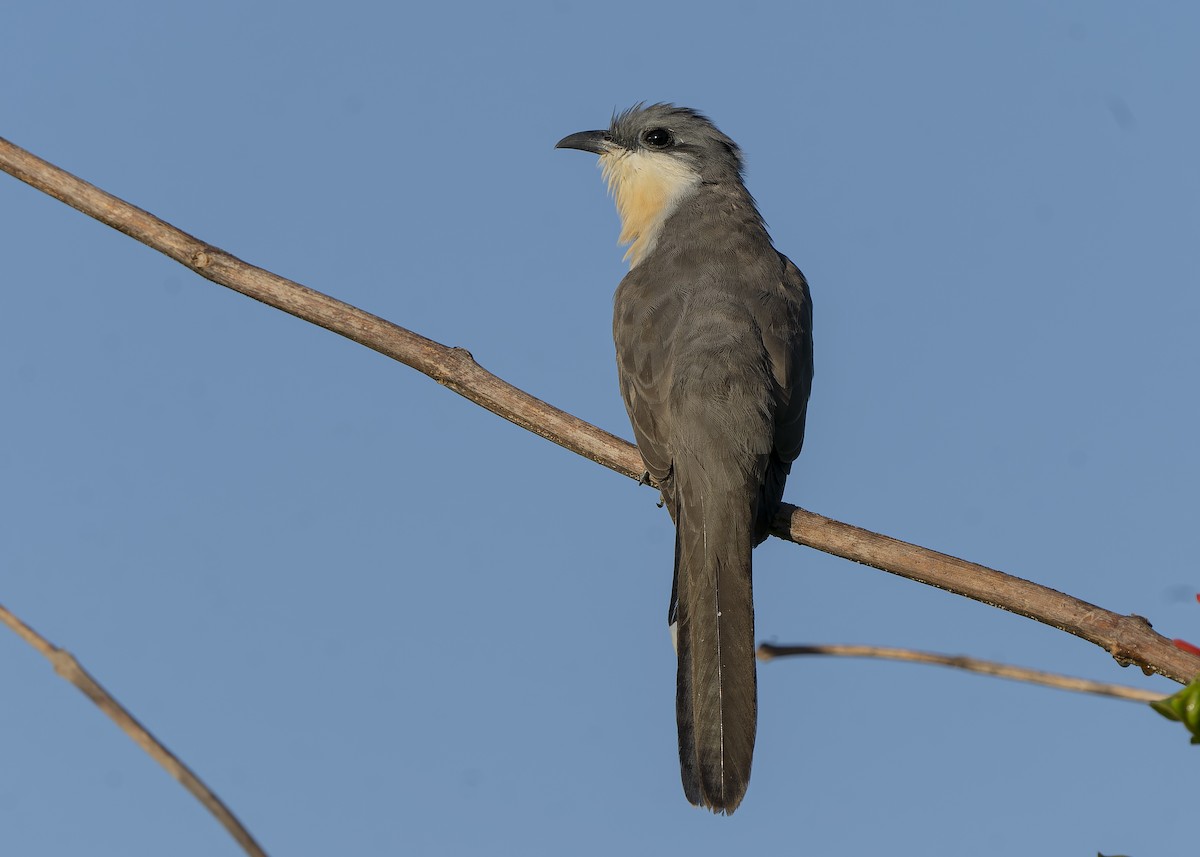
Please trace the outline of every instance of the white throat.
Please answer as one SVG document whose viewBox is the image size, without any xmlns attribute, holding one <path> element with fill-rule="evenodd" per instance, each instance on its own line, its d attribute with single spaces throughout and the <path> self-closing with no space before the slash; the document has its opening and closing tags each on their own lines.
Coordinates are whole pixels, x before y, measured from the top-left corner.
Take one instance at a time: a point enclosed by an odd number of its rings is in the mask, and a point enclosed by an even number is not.
<svg viewBox="0 0 1200 857">
<path fill-rule="evenodd" d="M 613 195 L 622 224 L 619 243 L 629 245 L 625 257 L 633 268 L 650 253 L 656 244 L 663 225 L 679 204 L 699 186 L 701 177 L 676 158 L 662 152 L 647 150 L 632 151 L 621 149 L 602 154 L 599 161 L 604 176 Z"/>
</svg>

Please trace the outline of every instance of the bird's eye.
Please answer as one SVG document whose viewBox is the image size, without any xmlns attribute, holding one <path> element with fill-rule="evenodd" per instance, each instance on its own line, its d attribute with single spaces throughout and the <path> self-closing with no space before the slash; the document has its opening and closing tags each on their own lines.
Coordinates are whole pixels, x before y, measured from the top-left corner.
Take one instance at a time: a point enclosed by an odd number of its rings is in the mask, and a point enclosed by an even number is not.
<svg viewBox="0 0 1200 857">
<path fill-rule="evenodd" d="M 654 128 L 643 133 L 642 140 L 647 146 L 660 149 L 665 148 L 673 143 L 673 136 L 669 130 L 662 128 Z"/>
</svg>

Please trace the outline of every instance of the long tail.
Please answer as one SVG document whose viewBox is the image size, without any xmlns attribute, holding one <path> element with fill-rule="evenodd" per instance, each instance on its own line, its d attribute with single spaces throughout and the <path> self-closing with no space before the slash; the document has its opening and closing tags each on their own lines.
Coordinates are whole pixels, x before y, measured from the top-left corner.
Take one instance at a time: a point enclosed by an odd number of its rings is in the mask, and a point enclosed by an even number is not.
<svg viewBox="0 0 1200 857">
<path fill-rule="evenodd" d="M 712 491 L 712 474 L 689 485 L 687 473 L 677 471 L 675 578 L 671 619 L 677 622 L 677 716 L 682 783 L 688 801 L 730 815 L 739 805 L 748 787 L 756 729 L 756 677 L 751 568 L 753 542 L 751 501 L 739 490 Z"/>
</svg>

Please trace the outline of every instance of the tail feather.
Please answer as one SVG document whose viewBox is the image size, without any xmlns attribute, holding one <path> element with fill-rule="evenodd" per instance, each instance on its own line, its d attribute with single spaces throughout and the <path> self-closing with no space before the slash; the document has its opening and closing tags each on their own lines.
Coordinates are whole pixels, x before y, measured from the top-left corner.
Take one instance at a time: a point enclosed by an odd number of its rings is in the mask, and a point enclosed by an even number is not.
<svg viewBox="0 0 1200 857">
<path fill-rule="evenodd" d="M 753 525 L 751 503 L 733 491 L 706 497 L 704 491 L 690 492 L 686 484 L 680 484 L 676 520 L 676 562 L 673 607 L 678 643 L 677 710 L 680 762 L 684 793 L 691 803 L 730 815 L 742 801 L 749 780 L 756 729 L 756 679 L 751 568 Z"/>
</svg>

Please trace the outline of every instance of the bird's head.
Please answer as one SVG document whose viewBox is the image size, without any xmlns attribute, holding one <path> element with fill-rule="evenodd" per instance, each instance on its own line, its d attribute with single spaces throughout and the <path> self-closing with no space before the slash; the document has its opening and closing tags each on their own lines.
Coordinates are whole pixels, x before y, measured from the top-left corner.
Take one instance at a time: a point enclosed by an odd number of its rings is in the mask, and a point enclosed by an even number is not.
<svg viewBox="0 0 1200 857">
<path fill-rule="evenodd" d="M 619 241 L 630 245 L 626 255 L 633 267 L 650 252 L 666 219 L 703 184 L 733 183 L 741 187 L 742 160 L 738 146 L 706 117 L 692 109 L 667 104 L 639 105 L 614 116 L 608 129 L 575 133 L 560 140 L 555 147 L 577 149 L 600 155 L 599 163 L 613 196 L 623 225 Z"/>
</svg>

